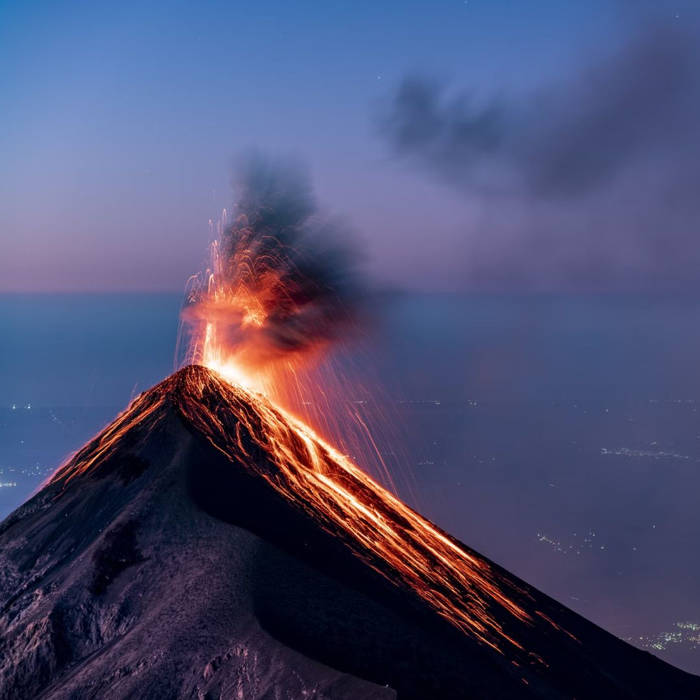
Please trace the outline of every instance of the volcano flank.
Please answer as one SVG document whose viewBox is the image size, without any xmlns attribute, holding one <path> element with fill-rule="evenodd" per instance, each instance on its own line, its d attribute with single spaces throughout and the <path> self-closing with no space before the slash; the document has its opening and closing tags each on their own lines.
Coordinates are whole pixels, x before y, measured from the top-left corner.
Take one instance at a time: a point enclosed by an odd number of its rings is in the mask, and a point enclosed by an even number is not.
<svg viewBox="0 0 700 700">
<path fill-rule="evenodd" d="M 392 496 L 300 422 L 258 395 L 232 385 L 202 366 L 188 366 L 138 397 L 116 420 L 65 464 L 40 491 L 0 525 L 0 698 L 157 698 L 326 699 L 576 698 L 699 698 L 700 679 L 677 669 L 603 631 L 446 534 Z"/>
</svg>

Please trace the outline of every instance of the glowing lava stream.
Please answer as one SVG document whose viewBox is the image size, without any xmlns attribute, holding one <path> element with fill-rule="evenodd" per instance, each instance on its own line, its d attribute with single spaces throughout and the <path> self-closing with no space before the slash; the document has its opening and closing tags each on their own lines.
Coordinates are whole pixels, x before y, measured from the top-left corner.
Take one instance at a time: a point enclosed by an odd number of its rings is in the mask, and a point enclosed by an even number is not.
<svg viewBox="0 0 700 700">
<path fill-rule="evenodd" d="M 498 641 L 505 641 L 522 650 L 523 646 L 505 632 L 489 610 L 495 603 L 521 622 L 531 622 L 530 616 L 503 590 L 509 587 L 519 596 L 525 595 L 515 584 L 494 573 L 487 562 L 466 552 L 461 546 L 378 484 L 346 456 L 338 452 L 295 416 L 274 405 L 265 397 L 234 384 L 217 372 L 203 381 L 190 384 L 189 389 L 199 400 L 185 403 L 182 407 L 187 418 L 230 460 L 243 462 L 248 469 L 259 474 L 276 490 L 322 523 L 323 528 L 337 535 L 339 531 L 354 553 L 393 583 L 405 584 L 457 627 L 499 651 Z M 202 414 L 201 408 L 211 404 L 204 397 L 216 385 L 220 404 L 215 414 Z M 251 439 L 274 465 L 273 471 L 256 461 L 245 438 Z M 221 421 L 221 416 L 235 416 L 239 422 L 232 431 Z"/>
<path fill-rule="evenodd" d="M 166 407 L 174 407 L 184 420 L 230 461 L 261 477 L 285 499 L 308 513 L 322 528 L 343 541 L 354 554 L 395 585 L 409 589 L 459 629 L 503 654 L 505 643 L 527 654 L 533 662 L 545 663 L 541 658 L 526 650 L 513 631 L 506 632 L 503 625 L 538 624 L 517 601 L 532 599 L 507 573 L 498 570 L 477 554 L 466 551 L 462 545 L 393 496 L 346 456 L 338 452 L 298 418 L 273 404 L 267 397 L 231 383 L 213 369 L 190 364 L 137 398 L 117 419 L 54 474 L 49 482 L 66 484 L 77 476 L 95 470 L 118 450 L 127 433 L 148 434 L 167 414 Z M 553 627 L 561 629 L 546 616 L 536 611 L 539 617 Z"/>
</svg>

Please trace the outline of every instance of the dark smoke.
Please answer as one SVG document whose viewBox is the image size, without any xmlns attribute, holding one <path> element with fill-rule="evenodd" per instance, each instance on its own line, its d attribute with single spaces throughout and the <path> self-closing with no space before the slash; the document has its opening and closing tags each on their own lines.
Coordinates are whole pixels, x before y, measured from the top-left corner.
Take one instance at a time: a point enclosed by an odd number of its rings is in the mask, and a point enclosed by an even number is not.
<svg viewBox="0 0 700 700">
<path fill-rule="evenodd" d="M 697 285 L 700 280 L 700 203 L 696 184 L 700 177 L 700 67 L 697 24 L 689 13 L 680 20 L 650 22 L 644 25 L 620 50 L 599 56 L 567 80 L 525 95 L 508 94 L 485 102 L 467 94 L 451 95 L 440 82 L 412 77 L 401 83 L 381 118 L 380 129 L 397 156 L 428 171 L 463 195 L 473 222 L 457 245 L 464 259 L 464 280 L 476 285 L 592 288 Z"/>
<path fill-rule="evenodd" d="M 382 129 L 397 153 L 424 163 L 452 185 L 469 188 L 480 185 L 503 191 L 523 189 L 542 197 L 584 194 L 605 184 L 632 164 L 637 156 L 674 141 L 693 127 L 697 117 L 698 81 L 694 42 L 685 33 L 666 27 L 637 38 L 625 51 L 591 67 L 570 81 L 524 98 L 502 98 L 480 106 L 464 94 L 448 100 L 439 82 L 408 77 L 399 88 L 384 119 Z"/>
<path fill-rule="evenodd" d="M 341 223 L 320 213 L 305 169 L 293 161 L 271 160 L 254 154 L 240 160 L 236 169 L 233 183 L 236 200 L 231 222 L 225 229 L 220 239 L 218 283 L 229 292 L 242 286 L 259 300 L 264 308 L 265 322 L 261 327 L 245 330 L 241 328 L 240 309 L 214 304 L 203 287 L 194 295 L 184 313 L 185 318 L 212 318 L 229 325 L 232 344 L 248 344 L 268 359 L 288 353 L 299 353 L 344 336 L 364 319 L 366 312 L 367 287 L 360 270 L 360 256 Z"/>
</svg>

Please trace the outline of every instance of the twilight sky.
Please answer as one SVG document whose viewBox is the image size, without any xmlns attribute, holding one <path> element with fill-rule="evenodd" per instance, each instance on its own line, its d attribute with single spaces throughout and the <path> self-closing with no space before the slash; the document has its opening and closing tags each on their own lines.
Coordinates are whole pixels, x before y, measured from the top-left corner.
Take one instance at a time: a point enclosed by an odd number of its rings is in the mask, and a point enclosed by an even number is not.
<svg viewBox="0 0 700 700">
<path fill-rule="evenodd" d="M 237 154 L 253 146 L 273 155 L 294 155 L 308 164 L 321 208 L 346 220 L 365 248 L 370 271 L 383 282 L 418 289 L 588 290 L 697 287 L 700 279 L 700 199 L 695 192 L 700 172 L 700 92 L 695 19 L 689 2 L 505 0 L 370 2 L 24 2 L 0 1 L 0 291 L 106 290 L 180 290 L 187 276 L 201 267 L 210 235 L 207 222 L 231 203 L 231 163 Z"/>
</svg>

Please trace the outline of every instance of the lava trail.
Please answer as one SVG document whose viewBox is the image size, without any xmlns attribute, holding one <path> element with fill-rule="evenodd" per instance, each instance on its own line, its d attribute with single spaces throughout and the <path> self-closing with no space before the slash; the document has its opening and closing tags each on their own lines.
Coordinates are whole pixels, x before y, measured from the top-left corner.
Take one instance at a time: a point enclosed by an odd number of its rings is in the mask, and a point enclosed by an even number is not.
<svg viewBox="0 0 700 700">
<path fill-rule="evenodd" d="M 210 369 L 190 365 L 136 399 L 118 419 L 54 476 L 52 481 L 66 483 L 79 475 L 96 470 L 130 431 L 150 431 L 165 412 L 159 409 L 174 396 L 181 416 L 234 464 L 239 464 L 268 483 L 288 501 L 307 512 L 322 528 L 342 538 L 353 553 L 394 584 L 411 590 L 439 614 L 467 634 L 501 652 L 509 645 L 523 651 L 524 645 L 497 620 L 510 619 L 527 625 L 535 623 L 522 605 L 529 595 L 477 554 L 466 551 L 462 545 L 392 495 L 343 454 L 339 453 L 299 419 L 272 404 L 265 396 L 233 384 Z"/>
</svg>

